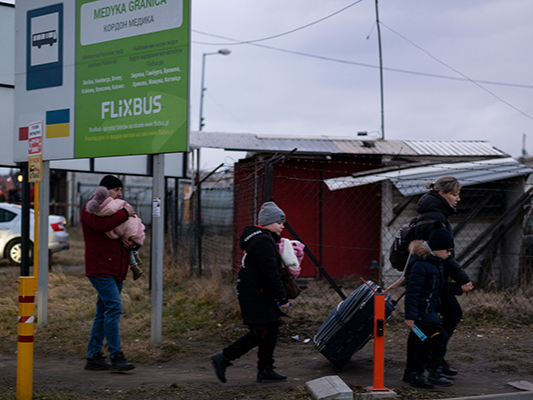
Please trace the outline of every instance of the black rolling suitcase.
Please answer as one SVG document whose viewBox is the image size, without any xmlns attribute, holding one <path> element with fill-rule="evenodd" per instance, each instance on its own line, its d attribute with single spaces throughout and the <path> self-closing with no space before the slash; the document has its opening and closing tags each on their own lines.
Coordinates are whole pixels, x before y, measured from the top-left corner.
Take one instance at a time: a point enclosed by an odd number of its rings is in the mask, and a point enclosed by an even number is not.
<svg viewBox="0 0 533 400">
<path fill-rule="evenodd" d="M 374 291 L 364 282 L 360 287 L 355 290 L 332 310 L 313 339 L 314 347 L 332 363 L 335 371 L 339 371 L 347 364 L 354 353 L 362 348 L 373 337 L 374 321 Z M 390 316 L 395 307 L 395 303 L 387 292 L 385 298 L 385 313 L 386 319 Z M 376 292 L 380 287 L 372 282 L 368 282 Z"/>
</svg>

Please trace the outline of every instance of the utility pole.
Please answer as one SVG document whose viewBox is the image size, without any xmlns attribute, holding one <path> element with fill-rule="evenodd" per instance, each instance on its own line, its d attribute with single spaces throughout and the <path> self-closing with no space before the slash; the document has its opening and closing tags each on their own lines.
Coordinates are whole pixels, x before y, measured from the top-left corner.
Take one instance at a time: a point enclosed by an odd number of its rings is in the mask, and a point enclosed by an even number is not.
<svg viewBox="0 0 533 400">
<path fill-rule="evenodd" d="M 384 116 L 384 101 L 383 78 L 383 70 L 382 51 L 381 40 L 380 23 L 379 19 L 378 0 L 375 0 L 376 17 L 376 21 L 378 38 L 379 54 L 380 76 L 380 81 L 381 103 L 381 138 L 385 140 Z"/>
</svg>

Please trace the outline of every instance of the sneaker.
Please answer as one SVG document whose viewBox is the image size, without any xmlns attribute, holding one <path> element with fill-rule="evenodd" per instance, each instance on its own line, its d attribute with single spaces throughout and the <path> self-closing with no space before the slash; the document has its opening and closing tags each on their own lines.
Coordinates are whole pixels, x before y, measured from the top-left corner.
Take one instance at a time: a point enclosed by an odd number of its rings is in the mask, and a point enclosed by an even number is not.
<svg viewBox="0 0 533 400">
<path fill-rule="evenodd" d="M 447 363 L 449 362 L 444 361 L 442 369 L 443 374 L 448 377 L 455 376 L 458 374 L 458 370 L 452 367 Z"/>
<path fill-rule="evenodd" d="M 84 369 L 87 370 L 99 371 L 108 370 L 111 368 L 111 364 L 107 363 L 105 360 L 105 358 L 101 352 L 96 355 L 92 357 L 87 358 L 87 361 L 85 366 Z"/>
<path fill-rule="evenodd" d="M 130 270 L 131 270 L 133 275 L 133 279 L 136 280 L 140 278 L 143 273 L 142 269 L 136 264 L 131 264 L 130 266 Z"/>
<path fill-rule="evenodd" d="M 273 367 L 269 368 L 263 369 L 258 370 L 257 378 L 256 382 L 279 382 L 284 381 L 288 378 L 287 377 L 282 375 L 275 372 Z"/>
<path fill-rule="evenodd" d="M 217 378 L 223 383 L 227 382 L 225 374 L 227 367 L 234 365 L 221 353 L 216 353 L 218 354 L 211 355 L 210 358 L 215 371 Z"/>
<path fill-rule="evenodd" d="M 116 356 L 111 359 L 111 368 L 112 368 L 120 372 L 127 371 L 134 369 L 136 367 L 131 363 L 127 362 L 127 361 L 122 353 L 118 353 Z"/>
<path fill-rule="evenodd" d="M 416 372 L 412 371 L 405 370 L 402 379 L 402 381 L 410 384 L 416 377 Z"/>
<path fill-rule="evenodd" d="M 430 369 L 428 368 L 429 375 L 427 381 L 432 384 L 445 387 L 452 386 L 454 382 L 448 379 L 447 379 L 443 373 L 443 371 L 442 367 L 439 367 L 435 369 Z"/>
<path fill-rule="evenodd" d="M 425 375 L 423 373 L 421 374 L 414 373 L 414 376 L 410 383 L 411 386 L 416 388 L 427 389 L 433 389 L 434 385 L 428 382 Z"/>
</svg>

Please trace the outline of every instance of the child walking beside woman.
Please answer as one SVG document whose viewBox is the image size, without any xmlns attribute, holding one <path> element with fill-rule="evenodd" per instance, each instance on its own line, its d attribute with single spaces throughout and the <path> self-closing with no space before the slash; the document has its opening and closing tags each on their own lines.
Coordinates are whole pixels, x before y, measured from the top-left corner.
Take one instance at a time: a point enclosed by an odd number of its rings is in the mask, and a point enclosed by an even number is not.
<svg viewBox="0 0 533 400">
<path fill-rule="evenodd" d="M 454 247 L 454 240 L 452 234 L 443 225 L 441 221 L 434 222 L 433 230 L 427 241 L 415 240 L 409 245 L 411 253 L 418 257 L 411 269 L 407 283 L 405 299 L 405 323 L 411 330 L 409 340 L 423 341 L 418 345 L 412 361 L 414 369 L 410 381 L 412 386 L 422 388 L 431 388 L 435 385 L 442 386 L 450 386 L 454 383 L 443 374 L 444 360 L 447 349 L 448 335 L 442 324 L 441 318 L 438 312 L 443 293 L 461 293 L 460 285 L 444 280 L 444 273 L 443 263 L 451 254 Z M 422 339 L 412 329 L 417 327 L 423 334 Z M 424 373 L 427 368 L 429 374 L 427 378 Z"/>
</svg>

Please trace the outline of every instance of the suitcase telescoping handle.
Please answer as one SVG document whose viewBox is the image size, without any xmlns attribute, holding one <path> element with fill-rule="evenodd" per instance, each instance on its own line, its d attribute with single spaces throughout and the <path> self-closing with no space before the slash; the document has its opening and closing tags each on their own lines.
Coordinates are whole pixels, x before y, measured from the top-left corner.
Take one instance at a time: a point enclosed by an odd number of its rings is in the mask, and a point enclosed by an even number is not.
<svg viewBox="0 0 533 400">
<path fill-rule="evenodd" d="M 391 300 L 391 303 L 394 308 L 394 310 L 401 299 L 402 299 L 405 294 L 405 289 L 400 296 L 395 300 Z"/>
</svg>

